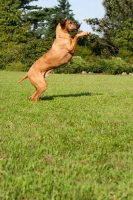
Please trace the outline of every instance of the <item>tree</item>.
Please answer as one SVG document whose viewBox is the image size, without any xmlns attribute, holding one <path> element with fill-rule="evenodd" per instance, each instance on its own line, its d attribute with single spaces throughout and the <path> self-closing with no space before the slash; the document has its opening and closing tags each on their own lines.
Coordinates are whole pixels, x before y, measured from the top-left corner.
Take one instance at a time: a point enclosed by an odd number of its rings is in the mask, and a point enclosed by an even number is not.
<svg viewBox="0 0 133 200">
<path fill-rule="evenodd" d="M 22 16 L 23 20 L 24 20 L 30 24 L 30 29 L 27 34 L 29 39 L 30 38 L 33 39 L 33 38 L 36 39 L 42 38 L 42 35 L 44 35 L 44 30 L 46 27 L 46 19 L 49 14 L 49 12 L 50 8 L 44 8 L 36 6 L 31 5 L 32 2 L 37 1 L 39 0 L 23 0 L 23 1 L 21 0 L 20 3 L 20 8 L 22 11 Z"/>
<path fill-rule="evenodd" d="M 42 9 L 42 7 L 35 6 L 29 5 L 35 0 L 6 0 L 8 1 L 1 0 L 0 3 L 0 46 L 6 48 L 6 46 L 9 47 L 15 44 L 23 43 L 27 43 L 30 39 L 31 40 L 38 38 L 42 38 L 40 37 L 44 34 L 45 22 L 45 18 L 47 17 L 47 13 L 49 9 L 46 8 Z"/>
<path fill-rule="evenodd" d="M 16 44 L 21 42 L 25 42 L 26 40 L 26 32 L 28 28 L 28 22 L 27 24 L 24 20 L 23 21 L 21 17 L 22 15 L 22 11 L 18 9 L 19 7 L 19 0 L 1 0 L 0 5 L 0 46 L 6 48 L 8 45 L 8 47 L 13 44 Z"/>
<path fill-rule="evenodd" d="M 37 58 L 50 47 L 51 41 L 43 40 L 42 39 L 41 35 L 45 34 L 44 33 L 45 21 L 45 16 L 47 16 L 47 8 L 42 9 L 42 7 L 34 6 L 30 4 L 34 1 L 32 0 L 6 0 L 8 1 L 1 0 L 0 3 L 0 58 L 0 68 L 4 69 L 7 66 L 13 62 L 19 61 L 23 63 L 27 66 L 29 67 L 36 58 Z M 38 37 L 40 40 L 36 41 Z M 30 54 L 30 56 L 26 56 Z"/>
<path fill-rule="evenodd" d="M 93 31 L 97 31 L 102 39 L 102 43 L 99 38 L 98 40 L 96 37 L 96 41 L 100 44 L 100 43 L 107 47 L 112 54 L 116 54 L 118 53 L 120 48 L 124 48 L 124 49 L 133 53 L 133 1 L 131 0 L 105 0 L 103 1 L 103 5 L 105 8 L 105 14 L 104 18 L 100 19 L 95 18 L 93 19 L 86 19 L 86 22 L 92 26 Z"/>
</svg>

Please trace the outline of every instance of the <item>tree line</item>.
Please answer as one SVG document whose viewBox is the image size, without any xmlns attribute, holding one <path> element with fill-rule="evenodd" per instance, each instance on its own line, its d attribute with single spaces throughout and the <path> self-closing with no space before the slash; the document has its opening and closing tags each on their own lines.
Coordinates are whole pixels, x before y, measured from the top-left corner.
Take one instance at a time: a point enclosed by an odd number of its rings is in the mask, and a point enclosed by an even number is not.
<svg viewBox="0 0 133 200">
<path fill-rule="evenodd" d="M 32 3 L 38 0 L 1 0 L 0 3 L 0 69 L 21 70 L 23 71 L 28 70 L 32 63 L 48 50 L 51 46 L 55 37 L 55 29 L 57 24 L 59 20 L 64 18 L 68 18 L 78 23 L 78 19 L 75 19 L 73 11 L 70 4 L 68 0 L 57 0 L 57 5 L 51 8 L 36 6 Z M 75 56 L 80 56 L 84 64 L 84 60 L 87 63 L 91 63 L 100 59 L 110 59 L 113 57 L 119 57 L 127 63 L 133 64 L 133 0 L 103 0 L 103 5 L 105 9 L 105 16 L 101 19 L 93 18 L 85 19 L 86 23 L 91 26 L 93 30 L 96 34 L 92 33 L 86 38 L 81 38 L 78 43 L 75 54 Z"/>
</svg>

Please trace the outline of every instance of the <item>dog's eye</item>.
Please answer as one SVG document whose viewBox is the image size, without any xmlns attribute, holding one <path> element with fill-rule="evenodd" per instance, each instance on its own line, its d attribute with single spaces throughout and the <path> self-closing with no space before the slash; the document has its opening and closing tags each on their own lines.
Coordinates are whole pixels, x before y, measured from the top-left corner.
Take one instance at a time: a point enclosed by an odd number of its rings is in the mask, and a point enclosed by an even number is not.
<svg viewBox="0 0 133 200">
<path fill-rule="evenodd" d="M 74 23 L 70 21 L 70 24 Z"/>
</svg>

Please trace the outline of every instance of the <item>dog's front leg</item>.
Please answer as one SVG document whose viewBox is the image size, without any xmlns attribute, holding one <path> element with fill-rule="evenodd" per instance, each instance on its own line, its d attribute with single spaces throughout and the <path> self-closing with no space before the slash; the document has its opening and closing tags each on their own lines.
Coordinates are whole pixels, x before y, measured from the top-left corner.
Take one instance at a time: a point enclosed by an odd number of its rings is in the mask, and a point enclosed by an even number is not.
<svg viewBox="0 0 133 200">
<path fill-rule="evenodd" d="M 84 36 L 86 36 L 90 33 L 86 32 L 82 32 L 77 34 L 76 34 L 72 41 L 72 42 L 68 49 L 69 53 L 74 53 L 76 47 L 77 41 L 78 43 L 78 38 Z"/>
</svg>

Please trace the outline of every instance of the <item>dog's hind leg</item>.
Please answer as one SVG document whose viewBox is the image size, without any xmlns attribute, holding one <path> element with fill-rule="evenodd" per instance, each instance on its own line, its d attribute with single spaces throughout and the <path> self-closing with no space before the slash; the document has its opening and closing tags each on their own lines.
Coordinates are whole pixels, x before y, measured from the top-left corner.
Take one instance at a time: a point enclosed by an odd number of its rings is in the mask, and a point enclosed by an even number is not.
<svg viewBox="0 0 133 200">
<path fill-rule="evenodd" d="M 31 82 L 34 86 L 36 89 L 36 90 L 33 94 L 29 99 L 32 101 L 37 101 L 39 96 L 46 90 L 47 86 L 47 84 L 42 74 L 38 75 L 40 76 L 37 75 L 37 77 L 29 77 L 29 78 Z"/>
<path fill-rule="evenodd" d="M 34 97 L 36 94 L 37 89 L 32 95 L 32 96 L 29 97 L 29 100 L 33 101 Z"/>
<path fill-rule="evenodd" d="M 45 78 L 48 77 L 53 70 L 53 69 L 46 71 L 44 75 Z"/>
</svg>

